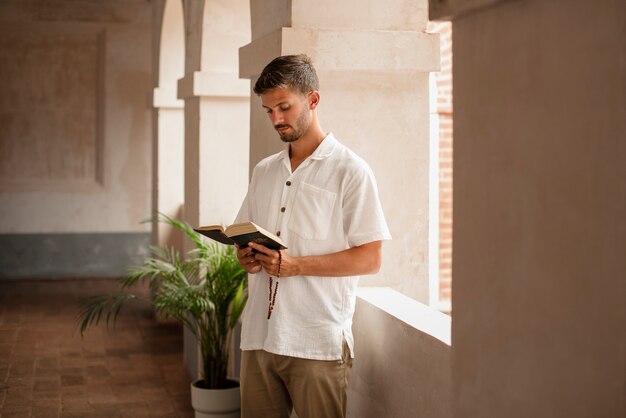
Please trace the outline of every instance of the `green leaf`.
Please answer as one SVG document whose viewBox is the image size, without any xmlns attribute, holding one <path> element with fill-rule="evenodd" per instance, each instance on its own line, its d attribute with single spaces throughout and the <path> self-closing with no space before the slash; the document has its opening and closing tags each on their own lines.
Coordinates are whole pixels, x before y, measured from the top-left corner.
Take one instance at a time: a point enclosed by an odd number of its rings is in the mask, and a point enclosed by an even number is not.
<svg viewBox="0 0 626 418">
<path fill-rule="evenodd" d="M 235 295 L 232 302 L 229 326 L 231 329 L 235 327 L 242 313 L 248 298 L 247 291 L 244 295 L 245 282 L 241 281 L 238 287 Z"/>
</svg>

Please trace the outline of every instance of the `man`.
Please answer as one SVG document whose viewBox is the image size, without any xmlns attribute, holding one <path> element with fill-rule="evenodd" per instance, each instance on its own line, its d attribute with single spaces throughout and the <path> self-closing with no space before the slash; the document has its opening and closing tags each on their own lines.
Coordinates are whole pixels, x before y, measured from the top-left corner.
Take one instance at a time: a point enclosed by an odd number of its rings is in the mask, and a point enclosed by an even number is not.
<svg viewBox="0 0 626 418">
<path fill-rule="evenodd" d="M 358 276 L 375 273 L 380 269 L 382 240 L 391 239 L 380 204 L 373 172 L 365 162 L 336 140 L 333 135 L 322 130 L 317 115 L 320 96 L 317 74 L 307 55 L 277 57 L 266 66 L 253 88 L 282 141 L 288 144 L 286 149 L 261 161 L 254 169 L 248 192 L 235 222 L 251 221 L 275 233 L 287 244 L 288 250 L 275 251 L 254 243 L 238 250 L 237 257 L 245 270 L 254 275 L 249 278 L 249 298 L 243 317 L 241 382 L 242 418 L 289 417 L 293 407 L 300 418 L 324 418 L 345 417 L 348 377 L 353 355 L 352 317 L 354 312 Z"/>
</svg>

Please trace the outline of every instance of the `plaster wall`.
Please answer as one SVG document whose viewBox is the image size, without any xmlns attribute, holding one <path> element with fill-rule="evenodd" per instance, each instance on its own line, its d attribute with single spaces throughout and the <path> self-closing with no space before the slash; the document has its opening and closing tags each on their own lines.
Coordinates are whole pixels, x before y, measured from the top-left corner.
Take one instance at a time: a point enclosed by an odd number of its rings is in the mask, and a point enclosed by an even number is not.
<svg viewBox="0 0 626 418">
<path fill-rule="evenodd" d="M 626 2 L 610 0 L 590 1 L 530 0 L 504 3 L 454 19 L 454 73 L 455 111 L 453 339 L 454 417 L 518 417 L 626 417 L 626 264 L 625 260 L 626 166 Z"/>
<path fill-rule="evenodd" d="M 150 113 L 147 98 L 151 90 L 151 5 L 143 1 L 122 0 L 103 3 L 51 1 L 4 1 L 0 6 L 0 53 L 2 57 L 0 70 L 4 94 L 0 106 L 0 117 L 4 127 L 0 132 L 1 163 L 0 190 L 0 233 L 136 232 L 148 230 L 148 226 L 138 224 L 150 214 Z"/>
</svg>

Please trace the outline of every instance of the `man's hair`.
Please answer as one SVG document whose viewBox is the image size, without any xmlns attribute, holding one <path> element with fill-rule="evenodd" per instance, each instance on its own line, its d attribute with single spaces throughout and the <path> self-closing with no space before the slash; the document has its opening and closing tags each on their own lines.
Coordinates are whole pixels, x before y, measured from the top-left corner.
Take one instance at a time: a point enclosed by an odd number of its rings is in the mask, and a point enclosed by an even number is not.
<svg viewBox="0 0 626 418">
<path fill-rule="evenodd" d="M 319 90 L 319 81 L 311 60 L 307 55 L 303 54 L 297 55 L 289 55 L 277 57 L 268 64 L 263 70 L 255 84 L 253 90 L 255 94 L 261 95 L 271 89 L 288 87 L 305 95 L 311 91 L 315 90 Z"/>
</svg>

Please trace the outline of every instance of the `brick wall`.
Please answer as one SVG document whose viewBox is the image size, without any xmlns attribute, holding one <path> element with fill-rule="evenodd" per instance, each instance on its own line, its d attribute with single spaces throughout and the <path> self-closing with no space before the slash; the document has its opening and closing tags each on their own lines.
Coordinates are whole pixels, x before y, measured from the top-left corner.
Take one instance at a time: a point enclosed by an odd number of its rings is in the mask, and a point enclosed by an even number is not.
<svg viewBox="0 0 626 418">
<path fill-rule="evenodd" d="M 435 74 L 437 89 L 437 111 L 439 118 L 439 231 L 439 260 L 440 300 L 444 306 L 451 302 L 452 256 L 452 229 L 453 189 L 452 178 L 453 156 L 453 120 L 452 89 L 452 26 L 450 22 L 429 22 L 428 32 L 440 33 L 441 45 L 441 71 Z"/>
</svg>

